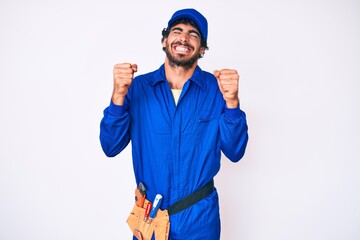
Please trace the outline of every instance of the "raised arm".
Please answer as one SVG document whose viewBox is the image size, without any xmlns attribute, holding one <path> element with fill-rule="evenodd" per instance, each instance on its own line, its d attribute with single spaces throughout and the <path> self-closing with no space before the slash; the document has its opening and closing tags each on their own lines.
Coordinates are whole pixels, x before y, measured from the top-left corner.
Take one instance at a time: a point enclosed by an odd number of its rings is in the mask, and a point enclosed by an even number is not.
<svg viewBox="0 0 360 240">
<path fill-rule="evenodd" d="M 222 116 L 220 120 L 220 127 L 221 149 L 223 152 L 231 161 L 236 162 L 240 160 L 244 155 L 248 140 L 248 129 L 247 125 L 246 116 L 244 112 L 240 110 L 238 93 L 239 85 L 239 75 L 237 71 L 232 69 L 225 69 L 221 70 L 215 70 L 214 75 L 217 79 L 219 88 L 221 92 L 226 103 L 226 107 Z"/>
<path fill-rule="evenodd" d="M 100 128 L 100 140 L 102 148 L 105 154 L 109 157 L 114 157 L 119 153 L 127 146 L 130 141 L 130 135 L 129 130 L 130 122 L 130 118 L 127 107 L 124 105 L 125 101 L 125 97 L 133 80 L 134 74 L 137 70 L 137 64 L 123 63 L 121 64 L 115 64 L 113 72 L 113 92 L 111 100 L 110 106 L 104 110 L 104 116 L 101 121 Z"/>
</svg>

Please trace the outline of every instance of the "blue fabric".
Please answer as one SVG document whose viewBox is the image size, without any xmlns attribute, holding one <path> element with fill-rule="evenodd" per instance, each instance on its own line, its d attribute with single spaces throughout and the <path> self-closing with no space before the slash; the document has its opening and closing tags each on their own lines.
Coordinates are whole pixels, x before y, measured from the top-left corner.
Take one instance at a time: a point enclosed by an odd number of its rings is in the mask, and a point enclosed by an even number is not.
<svg viewBox="0 0 360 240">
<path fill-rule="evenodd" d="M 131 141 L 134 172 L 137 184 L 141 181 L 147 186 L 147 198 L 152 201 L 157 193 L 163 194 L 162 210 L 166 208 L 200 188 L 210 181 L 218 172 L 220 168 L 221 151 L 233 162 L 239 161 L 244 154 L 248 139 L 246 118 L 245 113 L 238 108 L 230 109 L 226 108 L 225 103 L 214 76 L 197 67 L 192 77 L 185 84 L 178 102 L 177 107 L 165 76 L 163 64 L 158 70 L 135 78 L 125 99 L 125 103 L 122 107 L 112 104 L 104 110 L 104 116 L 101 122 L 100 137 L 102 148 L 107 156 L 113 157 L 120 153 Z M 170 217 L 171 226 L 170 231 L 170 239 L 220 239 L 220 224 L 218 195 L 216 189 L 209 196 L 185 210 Z"/>
</svg>

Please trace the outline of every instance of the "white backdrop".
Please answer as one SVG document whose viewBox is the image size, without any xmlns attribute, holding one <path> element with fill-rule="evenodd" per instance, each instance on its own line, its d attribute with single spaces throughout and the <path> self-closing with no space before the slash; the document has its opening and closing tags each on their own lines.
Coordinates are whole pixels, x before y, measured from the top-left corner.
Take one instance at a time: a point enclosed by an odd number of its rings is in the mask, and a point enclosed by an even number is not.
<svg viewBox="0 0 360 240">
<path fill-rule="evenodd" d="M 360 239 L 360 96 L 360 2 L 355 0 L 269 1 L 198 1 L 117 1 L 113 0 L 91 1 L 0 0 L 0 239 L 11 240 L 130 239 L 131 235 L 125 221 L 133 202 L 134 179 L 132 171 L 130 147 L 113 159 L 106 158 L 101 149 L 98 138 L 102 111 L 109 104 L 112 87 L 112 67 L 117 62 L 130 62 L 139 64 L 139 74 L 154 70 L 165 60 L 161 47 L 161 31 L 174 11 L 186 7 L 195 7 L 205 15 L 209 22 L 209 49 L 199 65 L 207 71 L 226 67 L 238 69 L 241 75 L 240 94 L 242 109 L 247 113 L 250 138 L 245 157 L 237 164 L 230 163 L 224 156 L 221 171 L 215 179 L 220 196 L 222 224 L 222 239 L 265 240 L 356 240 Z"/>
</svg>

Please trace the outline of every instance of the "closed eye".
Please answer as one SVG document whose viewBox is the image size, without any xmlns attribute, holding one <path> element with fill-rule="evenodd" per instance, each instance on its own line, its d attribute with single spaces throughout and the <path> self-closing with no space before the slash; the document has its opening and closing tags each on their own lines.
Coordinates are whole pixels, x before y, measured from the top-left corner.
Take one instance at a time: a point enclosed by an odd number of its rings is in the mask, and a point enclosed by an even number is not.
<svg viewBox="0 0 360 240">
<path fill-rule="evenodd" d="M 200 36 L 200 35 L 197 31 L 193 30 L 190 30 L 189 33 L 191 37 L 195 38 L 199 38 Z"/>
<path fill-rule="evenodd" d="M 172 32 L 176 34 L 180 34 L 184 31 L 182 30 L 184 29 L 177 27 L 173 29 L 172 28 Z"/>
<path fill-rule="evenodd" d="M 200 33 L 198 31 L 194 30 L 190 30 L 188 33 L 190 37 L 195 39 L 200 38 Z M 176 27 L 172 29 L 172 33 L 178 35 L 183 33 L 184 31 L 183 29 L 179 27 Z"/>
</svg>

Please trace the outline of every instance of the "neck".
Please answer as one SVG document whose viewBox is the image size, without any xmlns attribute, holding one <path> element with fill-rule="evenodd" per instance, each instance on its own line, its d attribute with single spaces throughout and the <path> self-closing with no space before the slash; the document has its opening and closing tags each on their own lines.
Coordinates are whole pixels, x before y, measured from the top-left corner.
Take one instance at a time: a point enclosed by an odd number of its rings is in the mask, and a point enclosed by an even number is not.
<svg viewBox="0 0 360 240">
<path fill-rule="evenodd" d="M 185 68 L 181 66 L 178 66 L 169 62 L 169 61 L 166 57 L 164 67 L 165 65 L 165 72 L 166 78 L 169 84 L 171 89 L 182 89 L 182 88 L 185 83 L 193 74 L 196 68 L 197 64 L 197 62 L 195 62 L 193 66 L 189 68 Z"/>
</svg>

